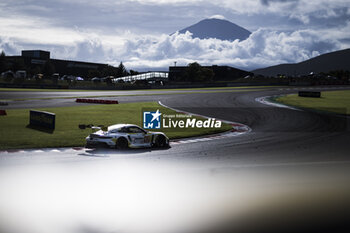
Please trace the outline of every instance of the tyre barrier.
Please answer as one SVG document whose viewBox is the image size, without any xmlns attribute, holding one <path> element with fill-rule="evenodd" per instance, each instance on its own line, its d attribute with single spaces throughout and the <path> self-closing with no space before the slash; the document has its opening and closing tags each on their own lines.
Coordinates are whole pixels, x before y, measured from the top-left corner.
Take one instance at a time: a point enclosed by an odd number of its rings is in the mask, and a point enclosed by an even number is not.
<svg viewBox="0 0 350 233">
<path fill-rule="evenodd" d="M 6 110 L 0 110 L 0 115 L 7 115 Z"/>
<path fill-rule="evenodd" d="M 87 103 L 102 104 L 118 104 L 119 102 L 115 100 L 109 100 L 95 99 L 91 99 L 77 98 L 76 101 L 78 103 Z"/>
<path fill-rule="evenodd" d="M 0 100 L 0 106 L 7 106 L 9 104 L 6 102 L 1 102 Z"/>
</svg>

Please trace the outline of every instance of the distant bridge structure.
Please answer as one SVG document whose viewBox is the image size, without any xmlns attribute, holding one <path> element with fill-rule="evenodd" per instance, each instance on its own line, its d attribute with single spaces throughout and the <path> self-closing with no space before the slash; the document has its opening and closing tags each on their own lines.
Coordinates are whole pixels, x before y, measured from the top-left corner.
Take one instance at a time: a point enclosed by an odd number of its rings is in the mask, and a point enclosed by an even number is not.
<svg viewBox="0 0 350 233">
<path fill-rule="evenodd" d="M 113 82 L 132 82 L 140 80 L 150 81 L 154 81 L 155 82 L 160 81 L 167 82 L 168 80 L 168 72 L 148 72 L 139 74 L 135 75 L 131 75 L 117 78 L 112 79 Z"/>
</svg>

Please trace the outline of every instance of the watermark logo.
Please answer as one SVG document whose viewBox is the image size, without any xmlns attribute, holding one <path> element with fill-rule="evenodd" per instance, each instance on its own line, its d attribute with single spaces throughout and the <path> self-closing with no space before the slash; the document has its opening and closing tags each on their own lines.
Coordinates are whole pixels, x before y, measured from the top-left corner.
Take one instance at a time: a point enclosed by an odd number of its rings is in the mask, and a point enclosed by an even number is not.
<svg viewBox="0 0 350 233">
<path fill-rule="evenodd" d="M 143 110 L 143 129 L 172 129 L 177 130 L 184 129 L 207 128 L 221 128 L 222 124 L 221 120 L 217 120 L 214 118 L 209 118 L 205 119 L 198 117 L 194 117 L 189 114 L 183 113 L 163 114 L 158 110 Z"/>
<path fill-rule="evenodd" d="M 156 112 L 147 111 L 143 112 L 143 128 L 148 129 L 160 129 L 161 127 L 161 114 L 158 109 Z"/>
</svg>

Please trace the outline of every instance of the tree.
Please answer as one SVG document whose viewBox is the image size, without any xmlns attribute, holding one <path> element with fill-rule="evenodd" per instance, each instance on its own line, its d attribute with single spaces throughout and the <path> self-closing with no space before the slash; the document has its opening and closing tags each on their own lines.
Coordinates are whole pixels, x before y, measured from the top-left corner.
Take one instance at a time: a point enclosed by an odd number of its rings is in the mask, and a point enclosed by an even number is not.
<svg viewBox="0 0 350 233">
<path fill-rule="evenodd" d="M 185 81 L 189 81 L 194 82 L 200 74 L 201 66 L 196 62 L 188 64 L 188 65 L 186 69 Z"/>
<path fill-rule="evenodd" d="M 117 75 L 115 76 L 120 77 L 127 76 L 128 74 L 128 73 L 125 67 L 121 61 L 117 69 Z"/>
<path fill-rule="evenodd" d="M 199 64 L 196 62 L 192 63 L 190 63 L 186 69 L 185 80 L 183 81 L 198 82 L 207 82 L 212 81 L 214 76 L 214 72 L 211 69 L 203 67 Z"/>
<path fill-rule="evenodd" d="M 212 69 L 206 68 L 202 68 L 201 71 L 201 75 L 199 80 L 196 81 L 210 82 L 213 81 L 214 75 L 215 75 Z"/>
<path fill-rule="evenodd" d="M 4 51 L 2 51 L 0 55 L 0 73 L 6 71 L 8 69 L 6 61 L 6 56 Z"/>
<path fill-rule="evenodd" d="M 140 73 L 138 71 L 130 70 L 129 71 L 130 76 L 131 75 L 136 75 Z"/>
</svg>

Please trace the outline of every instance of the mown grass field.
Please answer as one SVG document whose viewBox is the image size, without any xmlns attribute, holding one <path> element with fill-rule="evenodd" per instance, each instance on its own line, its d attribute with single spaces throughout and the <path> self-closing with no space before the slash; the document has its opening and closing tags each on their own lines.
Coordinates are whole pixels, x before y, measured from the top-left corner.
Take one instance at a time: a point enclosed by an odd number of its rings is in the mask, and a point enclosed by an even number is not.
<svg viewBox="0 0 350 233">
<path fill-rule="evenodd" d="M 333 113 L 350 115 L 350 90 L 345 90 L 343 91 L 326 91 L 321 93 L 321 98 L 300 97 L 296 94 L 289 95 L 276 98 L 275 101 L 285 104 L 301 108 L 308 108 L 321 111 L 333 112 Z"/>
<path fill-rule="evenodd" d="M 31 148 L 70 147 L 81 146 L 85 146 L 85 137 L 91 133 L 91 129 L 80 130 L 78 124 L 110 125 L 120 123 L 136 124 L 142 127 L 142 112 L 145 110 L 155 110 L 159 109 L 161 113 L 169 115 L 177 113 L 167 108 L 161 106 L 155 102 L 146 102 L 144 103 L 133 103 L 114 105 L 93 105 L 70 107 L 47 108 L 35 109 L 39 110 L 51 112 L 56 114 L 56 128 L 53 133 L 48 133 L 32 129 L 27 127 L 29 123 L 29 109 L 21 109 L 7 110 L 7 116 L 0 116 L 0 149 Z M 211 128 L 181 129 L 176 130 L 172 129 L 160 129 L 171 139 L 197 136 L 201 135 L 217 133 L 229 130 L 231 126 L 223 123 L 220 129 Z"/>
</svg>

